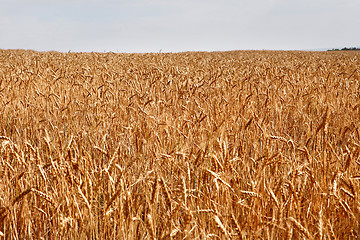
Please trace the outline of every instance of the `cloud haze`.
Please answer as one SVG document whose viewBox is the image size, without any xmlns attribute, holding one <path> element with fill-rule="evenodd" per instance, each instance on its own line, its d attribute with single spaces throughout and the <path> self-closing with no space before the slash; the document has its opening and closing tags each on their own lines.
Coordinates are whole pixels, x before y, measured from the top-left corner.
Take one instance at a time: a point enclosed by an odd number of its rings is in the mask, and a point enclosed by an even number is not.
<svg viewBox="0 0 360 240">
<path fill-rule="evenodd" d="M 328 47 L 360 46 L 360 32 L 356 30 L 360 23 L 358 15 L 360 8 L 360 1 L 356 0 L 249 0 L 192 0 L 167 0 L 122 0 L 118 1 L 112 0 L 76 0 L 50 1 L 0 0 L 1 7 L 0 12 L 0 49 L 16 48 L 42 50 L 73 51 L 107 51 L 130 52 L 184 51 L 203 50 L 207 51 L 222 50 L 247 49 L 308 49 Z"/>
</svg>

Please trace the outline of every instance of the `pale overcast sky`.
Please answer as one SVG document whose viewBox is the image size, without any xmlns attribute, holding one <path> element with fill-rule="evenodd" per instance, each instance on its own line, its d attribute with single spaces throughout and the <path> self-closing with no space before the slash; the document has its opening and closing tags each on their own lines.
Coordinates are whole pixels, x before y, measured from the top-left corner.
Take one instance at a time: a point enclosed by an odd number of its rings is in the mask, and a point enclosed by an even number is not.
<svg viewBox="0 0 360 240">
<path fill-rule="evenodd" d="M 340 47 L 360 47 L 360 0 L 199 0 L 65 0 L 0 0 L 0 49 L 31 49 L 43 51 L 53 50 L 62 51 L 94 51 L 133 52 L 155 52 L 202 51 L 254 49 L 310 49 Z"/>
</svg>

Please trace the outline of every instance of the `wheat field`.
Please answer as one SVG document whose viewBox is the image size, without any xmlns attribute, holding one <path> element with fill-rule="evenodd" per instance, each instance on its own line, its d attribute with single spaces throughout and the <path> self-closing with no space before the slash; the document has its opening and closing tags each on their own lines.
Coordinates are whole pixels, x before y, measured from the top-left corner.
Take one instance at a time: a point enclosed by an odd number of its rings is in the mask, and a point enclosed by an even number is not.
<svg viewBox="0 0 360 240">
<path fill-rule="evenodd" d="M 78 53 L 40 52 L 20 50 L 0 50 L 0 238 L 5 239 L 342 239 L 356 239 L 360 234 L 360 54 L 356 52 L 244 51 L 128 54 L 108 53 Z"/>
</svg>

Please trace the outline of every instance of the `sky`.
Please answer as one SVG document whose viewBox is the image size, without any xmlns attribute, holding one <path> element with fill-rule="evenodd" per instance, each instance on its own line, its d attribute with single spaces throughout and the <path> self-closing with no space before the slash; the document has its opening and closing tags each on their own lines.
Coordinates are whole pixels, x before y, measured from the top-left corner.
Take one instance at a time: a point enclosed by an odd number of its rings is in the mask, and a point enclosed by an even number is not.
<svg viewBox="0 0 360 240">
<path fill-rule="evenodd" d="M 52 50 L 66 52 L 94 51 L 103 52 L 161 52 L 247 50 L 304 50 L 326 48 L 360 47 L 360 16 L 360 0 L 354 0 L 116 0 L 0 0 L 0 49 L 31 49 L 41 51 L 48 51 Z"/>
</svg>

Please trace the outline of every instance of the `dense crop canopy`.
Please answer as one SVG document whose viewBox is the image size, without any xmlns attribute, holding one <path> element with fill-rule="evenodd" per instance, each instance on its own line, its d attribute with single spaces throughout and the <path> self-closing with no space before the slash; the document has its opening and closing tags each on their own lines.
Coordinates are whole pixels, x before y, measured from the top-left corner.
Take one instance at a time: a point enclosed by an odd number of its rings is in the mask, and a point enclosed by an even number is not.
<svg viewBox="0 0 360 240">
<path fill-rule="evenodd" d="M 360 180 L 360 52 L 295 52 L 253 51 L 138 54 L 37 52 L 18 50 L 0 50 L 0 232 L 8 239 L 59 239 L 184 239 L 239 239 L 346 239 L 358 237 L 360 222 L 359 196 Z"/>
</svg>

